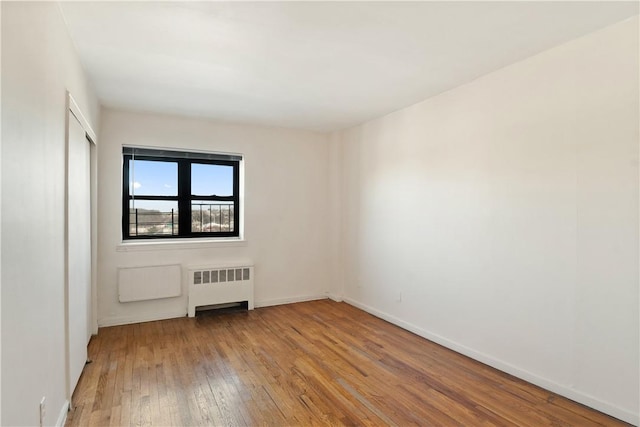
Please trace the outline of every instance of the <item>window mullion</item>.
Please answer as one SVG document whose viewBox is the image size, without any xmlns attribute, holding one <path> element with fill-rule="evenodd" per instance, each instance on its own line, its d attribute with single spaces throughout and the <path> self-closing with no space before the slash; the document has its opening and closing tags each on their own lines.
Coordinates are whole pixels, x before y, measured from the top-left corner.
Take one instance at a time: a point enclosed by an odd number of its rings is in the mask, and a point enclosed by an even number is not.
<svg viewBox="0 0 640 427">
<path fill-rule="evenodd" d="M 239 185 L 239 164 L 235 163 L 233 166 L 233 188 L 234 222 L 234 235 L 239 236 L 239 223 L 240 213 L 239 192 L 240 194 Z"/>
<path fill-rule="evenodd" d="M 178 201 L 179 223 L 179 236 L 187 236 L 191 235 L 191 203 L 190 199 L 191 195 L 191 165 L 189 160 L 181 159 L 178 162 Z"/>
<path fill-rule="evenodd" d="M 129 167 L 131 156 L 125 155 L 123 158 L 124 165 L 123 166 L 123 173 L 122 192 L 123 196 L 122 211 L 122 222 L 123 240 L 130 238 L 130 191 L 129 186 L 130 174 Z"/>
</svg>

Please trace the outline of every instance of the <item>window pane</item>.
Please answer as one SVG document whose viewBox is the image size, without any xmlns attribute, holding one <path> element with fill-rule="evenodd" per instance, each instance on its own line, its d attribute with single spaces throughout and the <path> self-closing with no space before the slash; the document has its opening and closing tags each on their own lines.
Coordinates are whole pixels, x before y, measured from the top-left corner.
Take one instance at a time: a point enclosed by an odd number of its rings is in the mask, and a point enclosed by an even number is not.
<svg viewBox="0 0 640 427">
<path fill-rule="evenodd" d="M 153 161 L 139 160 L 129 160 L 129 173 L 130 177 L 129 184 L 129 189 L 130 195 L 172 196 L 177 196 L 178 166 L 176 162 Z"/>
<path fill-rule="evenodd" d="M 153 235 L 165 236 L 178 235 L 178 207 L 176 201 L 131 200 L 129 206 L 129 230 L 130 236 L 155 236 Z"/>
<path fill-rule="evenodd" d="M 233 202 L 209 201 L 202 201 L 198 200 L 191 203 L 192 213 L 192 232 L 208 232 L 231 231 L 235 231 L 234 216 L 234 209 Z"/>
<path fill-rule="evenodd" d="M 233 196 L 233 167 L 229 166 L 193 163 L 191 166 L 191 188 L 192 195 L 203 196 Z"/>
</svg>

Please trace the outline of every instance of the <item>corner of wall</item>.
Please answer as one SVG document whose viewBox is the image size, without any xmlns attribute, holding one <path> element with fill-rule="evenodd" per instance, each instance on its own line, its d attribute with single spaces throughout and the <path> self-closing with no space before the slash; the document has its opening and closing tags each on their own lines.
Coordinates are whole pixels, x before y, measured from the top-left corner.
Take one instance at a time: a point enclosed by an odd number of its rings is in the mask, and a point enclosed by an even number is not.
<svg viewBox="0 0 640 427">
<path fill-rule="evenodd" d="M 342 242 L 342 176 L 341 133 L 336 131 L 330 134 L 328 139 L 329 147 L 329 164 L 328 168 L 329 176 L 328 196 L 329 202 L 329 249 L 330 283 L 327 290 L 327 296 L 335 301 L 342 301 L 344 293 Z"/>
<path fill-rule="evenodd" d="M 1 319 L 1 299 L 2 291 L 1 293 L 2 285 L 2 250 L 0 244 L 0 337 L 2 332 Z M 0 224 L 2 223 L 2 162 L 0 162 Z M 2 102 L 0 101 L 0 153 L 2 152 Z M 1 394 L 2 387 L 1 374 L 2 370 L 0 369 L 0 426 L 2 423 L 2 392 Z M 2 340 L 0 340 L 0 367 L 2 366 L 2 346 L 1 344 Z M 0 29 L 1 27 L 3 6 L 0 2 Z M 3 98 L 1 89 L 2 85 L 0 83 L 0 100 Z M 2 234 L 2 227 L 0 226 L 0 243 L 2 240 L 1 236 Z M 0 30 L 0 47 L 2 44 L 2 36 Z M 2 60 L 0 54 L 0 71 L 2 68 Z"/>
</svg>

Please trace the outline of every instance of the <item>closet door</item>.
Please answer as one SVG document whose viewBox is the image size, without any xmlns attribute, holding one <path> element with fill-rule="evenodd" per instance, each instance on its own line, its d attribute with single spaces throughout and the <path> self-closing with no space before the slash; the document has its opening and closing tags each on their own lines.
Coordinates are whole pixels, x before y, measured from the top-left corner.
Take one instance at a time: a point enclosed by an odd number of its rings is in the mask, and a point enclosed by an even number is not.
<svg viewBox="0 0 640 427">
<path fill-rule="evenodd" d="M 67 180 L 67 283 L 66 296 L 68 352 L 68 392 L 70 398 L 77 384 L 87 359 L 87 345 L 90 337 L 91 277 L 91 206 L 90 143 L 83 128 L 71 111 L 69 117 Z"/>
</svg>

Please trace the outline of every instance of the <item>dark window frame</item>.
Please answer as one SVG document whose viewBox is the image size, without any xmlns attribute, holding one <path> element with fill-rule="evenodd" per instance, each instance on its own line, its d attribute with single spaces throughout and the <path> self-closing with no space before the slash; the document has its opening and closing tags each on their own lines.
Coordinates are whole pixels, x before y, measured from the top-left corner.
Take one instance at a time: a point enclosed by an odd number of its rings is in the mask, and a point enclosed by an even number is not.
<svg viewBox="0 0 640 427">
<path fill-rule="evenodd" d="M 185 152 L 174 152 L 185 156 L 175 157 L 164 155 L 149 155 L 150 150 L 145 150 L 146 154 L 136 155 L 128 153 L 126 147 L 122 156 L 123 163 L 122 200 L 122 240 L 154 240 L 161 239 L 166 240 L 175 239 L 196 238 L 239 237 L 240 233 L 240 164 L 241 160 L 233 160 L 202 158 L 197 158 L 197 153 Z M 130 231 L 130 214 L 129 207 L 132 199 L 141 200 L 165 200 L 176 201 L 178 205 L 178 235 L 142 235 L 131 236 Z M 178 189 L 177 196 L 130 195 L 130 182 L 129 160 L 138 160 L 177 163 L 177 175 Z M 214 195 L 202 196 L 191 194 L 191 164 L 203 164 L 229 166 L 233 167 L 233 194 L 229 196 L 218 196 Z M 223 201 L 232 202 L 233 210 L 233 231 L 192 231 L 192 201 Z"/>
</svg>

